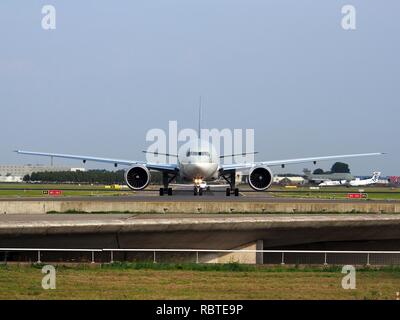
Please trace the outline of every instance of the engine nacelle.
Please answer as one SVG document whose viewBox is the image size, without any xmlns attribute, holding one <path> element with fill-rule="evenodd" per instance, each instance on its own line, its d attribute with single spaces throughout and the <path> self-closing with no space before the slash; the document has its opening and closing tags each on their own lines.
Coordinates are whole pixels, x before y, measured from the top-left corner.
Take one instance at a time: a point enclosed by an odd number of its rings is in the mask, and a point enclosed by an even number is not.
<svg viewBox="0 0 400 320">
<path fill-rule="evenodd" d="M 137 165 L 132 167 L 125 171 L 125 180 L 129 188 L 133 190 L 141 190 L 145 188 L 146 188 L 150 181 L 151 176 L 149 171 L 145 166 L 141 165 Z"/>
<path fill-rule="evenodd" d="M 273 181 L 273 175 L 271 170 L 267 167 L 263 167 L 259 166 L 260 167 L 255 167 L 251 169 L 249 173 L 248 182 L 251 188 L 257 191 L 263 191 L 270 187 Z"/>
</svg>

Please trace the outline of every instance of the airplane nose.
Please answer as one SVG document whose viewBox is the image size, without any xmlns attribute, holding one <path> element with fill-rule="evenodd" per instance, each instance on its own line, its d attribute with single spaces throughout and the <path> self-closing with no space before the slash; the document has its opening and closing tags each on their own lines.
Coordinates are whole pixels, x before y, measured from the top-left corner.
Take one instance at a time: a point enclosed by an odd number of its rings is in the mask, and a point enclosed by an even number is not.
<svg viewBox="0 0 400 320">
<path fill-rule="evenodd" d="M 205 176 L 207 173 L 209 169 L 209 167 L 208 165 L 200 164 L 194 164 L 194 168 L 193 169 L 198 176 Z"/>
<path fill-rule="evenodd" d="M 211 175 L 216 169 L 212 164 L 208 163 L 198 163 L 194 164 L 189 164 L 185 166 L 185 171 L 186 175 L 194 178 L 195 177 L 207 177 Z"/>
</svg>

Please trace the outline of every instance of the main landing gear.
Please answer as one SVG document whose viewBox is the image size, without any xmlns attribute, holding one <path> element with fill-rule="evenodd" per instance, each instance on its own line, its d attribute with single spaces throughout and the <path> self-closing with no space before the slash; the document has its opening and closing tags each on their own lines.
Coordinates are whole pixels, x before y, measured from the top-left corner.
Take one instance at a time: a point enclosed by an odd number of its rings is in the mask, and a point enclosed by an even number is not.
<svg viewBox="0 0 400 320">
<path fill-rule="evenodd" d="M 230 196 L 232 194 L 237 197 L 239 196 L 239 189 L 235 187 L 236 185 L 236 180 L 235 182 L 236 176 L 236 170 L 228 170 L 226 171 L 221 173 L 221 176 L 227 181 L 230 186 L 229 188 L 226 188 L 226 196 Z"/>
<path fill-rule="evenodd" d="M 159 189 L 159 194 L 160 196 L 164 196 L 166 193 L 168 196 L 172 196 L 172 188 L 169 187 L 169 183 L 171 183 L 176 176 L 176 174 L 175 174 L 170 177 L 168 173 L 167 172 L 163 172 L 163 187 Z"/>
</svg>

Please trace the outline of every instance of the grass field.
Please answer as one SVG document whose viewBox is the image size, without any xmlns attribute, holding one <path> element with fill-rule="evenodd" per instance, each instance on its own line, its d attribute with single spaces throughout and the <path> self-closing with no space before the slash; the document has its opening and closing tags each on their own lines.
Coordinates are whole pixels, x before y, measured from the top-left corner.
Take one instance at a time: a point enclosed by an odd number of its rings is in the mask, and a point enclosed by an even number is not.
<svg viewBox="0 0 400 320">
<path fill-rule="evenodd" d="M 42 192 L 43 191 L 34 191 L 30 190 L 24 191 L 10 191 L 0 190 L 0 197 L 8 198 L 9 197 L 42 197 L 44 196 Z M 116 192 L 110 192 L 90 191 L 63 191 L 63 192 L 62 196 L 66 197 L 71 196 L 111 196 L 122 195 L 122 193 Z"/>
<path fill-rule="evenodd" d="M 398 188 L 382 187 L 367 187 L 361 188 L 353 187 L 349 188 L 345 187 L 329 187 L 321 188 L 318 190 L 310 190 L 309 187 L 298 187 L 294 189 L 287 189 L 283 187 L 274 186 L 267 191 L 275 197 L 305 198 L 330 199 L 346 199 L 348 193 L 359 193 L 360 189 L 365 190 L 362 192 L 368 195 L 366 199 L 360 199 L 360 201 L 377 200 L 400 200 L 400 191 Z"/>
<path fill-rule="evenodd" d="M 323 269 L 313 268 L 279 267 L 263 267 L 229 266 L 203 267 L 199 265 L 195 268 L 180 266 L 157 265 L 157 267 L 132 265 L 128 266 L 82 266 L 72 267 L 58 266 L 56 273 L 56 290 L 43 290 L 41 284 L 43 275 L 39 266 L 27 266 L 9 265 L 0 267 L 0 299 L 397 299 L 396 293 L 400 290 L 400 269 L 360 270 L 356 272 L 356 290 L 344 290 L 341 285 L 342 277 L 341 268 L 327 268 Z"/>
<path fill-rule="evenodd" d="M 125 195 L 129 194 L 128 190 L 124 191 L 118 190 L 107 190 L 104 185 L 87 185 L 65 184 L 0 184 L 0 197 L 43 197 L 43 190 L 63 190 L 62 196 L 114 196 Z"/>
<path fill-rule="evenodd" d="M 332 191 L 330 192 L 320 192 L 316 191 L 310 192 L 298 192 L 288 191 L 286 192 L 282 192 L 278 193 L 270 192 L 276 197 L 298 198 L 329 199 L 347 199 L 347 193 L 340 192 L 340 193 Z M 359 201 L 378 200 L 400 200 L 400 193 L 394 192 L 384 192 L 380 191 L 379 193 L 369 192 L 367 190 L 368 197 L 364 199 L 359 199 Z M 349 189 L 348 193 L 357 193 L 357 191 L 350 191 Z"/>
</svg>

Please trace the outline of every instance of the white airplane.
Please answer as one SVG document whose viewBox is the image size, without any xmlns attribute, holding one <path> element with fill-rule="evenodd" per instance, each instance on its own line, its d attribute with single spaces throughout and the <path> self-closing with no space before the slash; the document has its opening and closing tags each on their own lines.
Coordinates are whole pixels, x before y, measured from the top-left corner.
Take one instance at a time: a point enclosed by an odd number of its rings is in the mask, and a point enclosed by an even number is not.
<svg viewBox="0 0 400 320">
<path fill-rule="evenodd" d="M 331 180 L 320 183 L 319 186 L 341 186 L 339 185 L 352 186 L 354 187 L 359 186 L 365 186 L 377 183 L 380 176 L 381 172 L 374 172 L 372 177 L 368 179 L 363 179 L 357 178 L 353 180 L 347 181 L 348 180 L 333 181 Z"/>
<path fill-rule="evenodd" d="M 178 176 L 186 181 L 190 181 L 194 184 L 187 185 L 193 187 L 194 195 L 202 195 L 205 189 L 221 187 L 226 187 L 226 196 L 233 194 L 238 197 L 240 191 L 236 186 L 236 171 L 249 171 L 249 177 L 248 182 L 251 188 L 257 191 L 263 191 L 269 188 L 273 181 L 273 174 L 270 167 L 279 166 L 283 168 L 288 164 L 294 164 L 321 161 L 348 158 L 382 155 L 384 153 L 368 153 L 312 157 L 282 160 L 276 160 L 250 163 L 220 164 L 220 159 L 237 156 L 235 154 L 218 156 L 214 147 L 207 141 L 199 139 L 195 141 L 190 141 L 181 147 L 179 154 L 175 155 L 158 153 L 155 154 L 177 157 L 177 164 L 161 163 L 153 163 L 131 160 L 126 160 L 88 156 L 52 153 L 37 152 L 17 150 L 16 152 L 20 154 L 80 160 L 84 163 L 91 161 L 103 163 L 110 163 L 117 167 L 118 165 L 129 166 L 125 171 L 125 181 L 129 188 L 133 190 L 142 190 L 146 188 L 150 182 L 151 176 L 150 171 L 158 171 L 162 173 L 163 179 L 163 186 L 159 190 L 160 197 L 165 194 L 172 195 L 171 182 Z M 224 179 L 229 185 L 206 185 L 210 181 L 215 181 L 221 178 Z M 199 110 L 199 134 L 201 126 L 201 107 Z M 242 157 L 247 153 L 241 153 Z"/>
<path fill-rule="evenodd" d="M 126 160 L 78 155 L 36 152 L 17 150 L 19 154 L 81 160 L 84 163 L 91 161 L 103 163 L 112 163 L 116 168 L 118 165 L 129 166 L 125 171 L 125 179 L 129 188 L 133 190 L 142 190 L 147 187 L 151 179 L 151 175 L 150 171 L 158 171 L 163 173 L 163 187 L 159 189 L 160 195 L 168 194 L 172 196 L 172 188 L 169 187 L 170 183 L 178 176 L 182 178 L 193 182 L 194 194 L 202 195 L 202 193 L 207 187 L 206 182 L 222 178 L 230 184 L 226 189 L 226 195 L 229 196 L 232 192 L 235 196 L 239 196 L 239 189 L 237 188 L 235 179 L 237 170 L 249 170 L 249 177 L 248 182 L 251 188 L 257 191 L 263 191 L 269 188 L 273 180 L 273 174 L 270 167 L 280 166 L 283 168 L 288 164 L 295 164 L 300 163 L 313 162 L 338 159 L 381 155 L 384 153 L 370 153 L 324 156 L 256 162 L 252 163 L 220 164 L 220 159 L 214 147 L 207 141 L 198 140 L 187 144 L 185 148 L 181 148 L 181 152 L 177 157 L 177 164 L 167 164 L 153 163 L 131 160 Z M 373 177 L 367 180 L 377 179 Z M 365 183 L 360 181 L 357 183 Z"/>
<path fill-rule="evenodd" d="M 323 182 L 317 185 L 321 187 L 326 186 L 336 186 L 347 185 L 349 181 L 345 180 L 327 180 Z"/>
<path fill-rule="evenodd" d="M 350 186 L 364 186 L 368 185 L 375 184 L 377 183 L 381 174 L 381 172 L 373 172 L 373 174 L 371 178 L 367 179 L 361 179 L 357 178 L 354 180 L 352 180 L 349 182 Z"/>
</svg>

